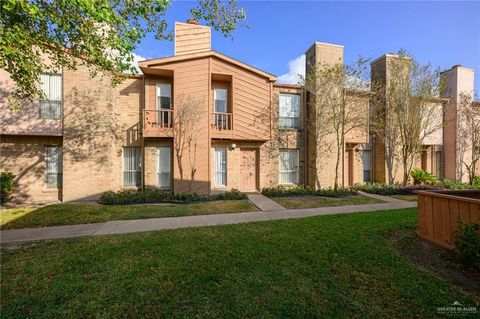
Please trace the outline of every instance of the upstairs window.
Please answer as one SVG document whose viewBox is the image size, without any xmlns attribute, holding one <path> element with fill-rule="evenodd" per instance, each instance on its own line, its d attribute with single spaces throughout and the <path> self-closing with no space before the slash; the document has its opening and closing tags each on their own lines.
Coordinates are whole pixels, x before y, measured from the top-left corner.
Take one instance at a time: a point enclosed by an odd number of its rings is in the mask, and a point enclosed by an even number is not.
<svg viewBox="0 0 480 319">
<path fill-rule="evenodd" d="M 62 147 L 58 146 L 46 146 L 45 149 L 46 179 L 45 186 L 46 184 L 46 188 L 62 188 L 63 166 L 63 162 Z"/>
<path fill-rule="evenodd" d="M 123 150 L 124 163 L 123 174 L 123 183 L 124 187 L 135 187 L 141 186 L 141 148 L 137 147 L 125 147 Z"/>
<path fill-rule="evenodd" d="M 227 98 L 228 96 L 227 89 L 221 89 L 218 88 L 214 89 L 214 101 L 215 105 L 214 106 L 214 111 L 217 112 L 222 113 L 226 113 L 227 111 Z"/>
<path fill-rule="evenodd" d="M 157 90 L 156 88 L 157 94 L 156 93 L 157 99 L 157 109 L 171 109 L 172 104 L 171 103 L 171 84 L 169 83 L 157 83 Z"/>
<path fill-rule="evenodd" d="M 279 128 L 291 128 L 298 129 L 300 126 L 300 95 L 280 93 L 279 98 Z"/>
<path fill-rule="evenodd" d="M 44 97 L 41 97 L 39 101 L 39 117 L 47 119 L 60 119 L 61 115 L 62 105 L 62 78 L 61 74 L 40 74 L 40 88 L 44 94 Z"/>
</svg>

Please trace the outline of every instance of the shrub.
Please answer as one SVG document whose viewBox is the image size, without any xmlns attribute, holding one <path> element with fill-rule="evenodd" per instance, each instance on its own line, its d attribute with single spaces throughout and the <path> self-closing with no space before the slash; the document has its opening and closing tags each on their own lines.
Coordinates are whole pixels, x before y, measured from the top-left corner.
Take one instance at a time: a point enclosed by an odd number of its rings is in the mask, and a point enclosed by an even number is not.
<svg viewBox="0 0 480 319">
<path fill-rule="evenodd" d="M 476 176 L 475 176 L 473 181 L 473 185 L 479 187 L 480 187 L 480 175 Z"/>
<path fill-rule="evenodd" d="M 437 184 L 439 181 L 436 176 L 422 169 L 418 168 L 414 168 L 411 173 L 412 179 L 413 177 L 413 182 L 415 185 L 424 184 Z"/>
<path fill-rule="evenodd" d="M 220 194 L 214 195 L 214 197 L 219 200 L 242 200 L 247 198 L 247 196 L 245 193 L 241 192 L 237 189 L 233 189 Z"/>
<path fill-rule="evenodd" d="M 458 253 L 461 261 L 466 265 L 480 270 L 480 224 L 476 223 L 472 224 L 463 224 L 461 223 L 455 237 L 455 246 Z"/>
<path fill-rule="evenodd" d="M 313 196 L 336 197 L 343 197 L 356 194 L 357 192 L 356 190 L 349 188 L 340 188 L 336 190 L 330 188 L 315 190 L 310 188 L 306 188 L 301 186 L 290 187 L 286 186 L 279 186 L 275 187 L 271 187 L 263 188 L 261 192 L 264 195 L 268 197 L 277 197 L 300 196 Z"/>
<path fill-rule="evenodd" d="M 1 203 L 5 203 L 8 199 L 9 195 L 13 192 L 14 186 L 14 182 L 15 174 L 14 176 L 12 172 L 1 172 L 0 175 L 0 197 Z"/>
<path fill-rule="evenodd" d="M 358 184 L 351 188 L 359 191 L 363 191 L 368 193 L 388 196 L 391 195 L 407 195 L 414 194 L 414 191 L 421 190 L 435 190 L 442 189 L 442 187 L 435 185 L 413 185 L 391 184 L 393 185 L 374 183 L 362 184 L 364 185 Z"/>
<path fill-rule="evenodd" d="M 130 190 L 125 189 L 115 192 L 109 191 L 102 194 L 99 201 L 101 204 L 114 205 L 137 204 L 144 203 L 160 203 L 165 202 L 184 203 L 197 202 L 218 199 L 232 200 L 233 199 L 245 199 L 246 195 L 237 190 L 233 190 L 220 195 L 213 195 L 211 196 L 185 193 L 171 194 L 155 189 L 147 189 L 144 191 Z"/>
</svg>

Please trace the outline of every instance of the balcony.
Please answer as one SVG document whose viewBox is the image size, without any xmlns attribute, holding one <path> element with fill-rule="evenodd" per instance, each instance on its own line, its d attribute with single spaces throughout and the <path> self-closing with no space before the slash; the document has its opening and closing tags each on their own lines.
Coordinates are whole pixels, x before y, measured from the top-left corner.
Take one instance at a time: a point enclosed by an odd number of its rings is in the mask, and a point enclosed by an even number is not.
<svg viewBox="0 0 480 319">
<path fill-rule="evenodd" d="M 233 117 L 232 113 L 217 112 L 213 112 L 211 115 L 212 137 L 217 138 L 233 138 Z"/>
<path fill-rule="evenodd" d="M 165 109 L 163 110 L 143 110 L 143 137 L 173 137 L 173 110 L 169 109 Z"/>
</svg>

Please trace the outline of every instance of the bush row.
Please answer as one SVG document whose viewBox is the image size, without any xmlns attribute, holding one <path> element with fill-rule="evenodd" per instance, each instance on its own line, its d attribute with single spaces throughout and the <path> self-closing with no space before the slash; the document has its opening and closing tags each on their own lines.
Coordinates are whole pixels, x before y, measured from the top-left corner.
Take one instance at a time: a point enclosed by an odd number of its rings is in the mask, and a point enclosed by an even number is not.
<svg viewBox="0 0 480 319">
<path fill-rule="evenodd" d="M 300 186 L 292 187 L 282 186 L 263 188 L 262 190 L 262 194 L 268 197 L 282 197 L 307 195 L 312 196 L 337 197 L 343 197 L 355 194 L 359 191 L 381 195 L 410 195 L 419 190 L 433 190 L 456 189 L 480 189 L 480 184 L 471 185 L 459 182 L 454 182 L 447 180 L 443 180 L 435 183 L 427 184 L 416 184 L 410 185 L 394 184 L 390 185 L 377 183 L 357 184 L 351 187 L 345 188 L 340 188 L 337 190 L 330 188 L 316 190 Z"/>
<path fill-rule="evenodd" d="M 314 190 L 314 189 L 302 187 L 302 186 L 291 187 L 281 186 L 273 187 L 263 188 L 261 192 L 264 195 L 268 197 L 274 197 L 297 196 L 308 195 L 313 196 L 336 197 L 343 197 L 356 194 L 357 192 L 356 190 L 349 188 L 341 188 L 334 190 L 330 188 Z"/>
<path fill-rule="evenodd" d="M 179 203 L 184 203 L 199 202 L 211 200 L 232 200 L 245 199 L 247 198 L 246 194 L 234 189 L 220 194 L 212 195 L 206 196 L 208 195 L 189 194 L 185 193 L 171 194 L 155 189 L 147 189 L 144 191 L 130 190 L 125 189 L 115 192 L 109 191 L 102 194 L 99 201 L 100 203 L 110 205 L 138 204 L 145 203 L 160 203 L 164 202 Z"/>
</svg>

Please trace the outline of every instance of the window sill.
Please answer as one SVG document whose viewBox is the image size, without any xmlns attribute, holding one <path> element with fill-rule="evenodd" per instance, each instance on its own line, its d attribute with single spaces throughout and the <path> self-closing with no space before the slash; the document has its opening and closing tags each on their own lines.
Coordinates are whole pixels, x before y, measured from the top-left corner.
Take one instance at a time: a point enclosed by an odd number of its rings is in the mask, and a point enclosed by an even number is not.
<svg viewBox="0 0 480 319">
<path fill-rule="evenodd" d="M 57 193 L 63 190 L 61 189 L 63 188 L 44 188 L 42 191 L 42 193 Z"/>
<path fill-rule="evenodd" d="M 295 128 L 279 127 L 279 130 L 286 131 L 301 131 L 304 129 L 300 128 Z"/>
</svg>

